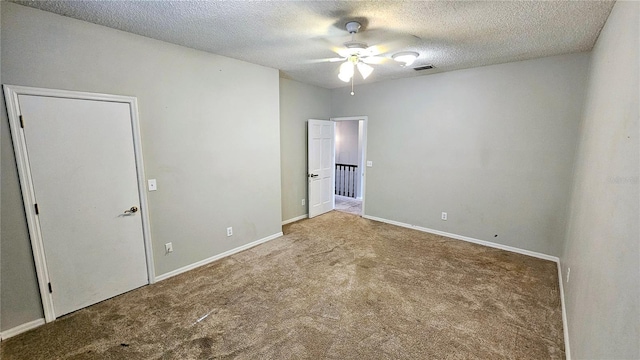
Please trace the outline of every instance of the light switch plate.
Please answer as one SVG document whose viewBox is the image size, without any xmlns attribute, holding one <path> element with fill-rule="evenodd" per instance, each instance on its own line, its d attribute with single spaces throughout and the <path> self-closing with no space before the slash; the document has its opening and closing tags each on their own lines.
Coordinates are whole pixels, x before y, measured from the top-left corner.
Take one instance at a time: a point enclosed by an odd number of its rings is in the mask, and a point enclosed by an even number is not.
<svg viewBox="0 0 640 360">
<path fill-rule="evenodd" d="M 155 191 L 157 190 L 157 186 L 156 179 L 149 179 L 148 182 L 148 190 L 151 191 Z"/>
<path fill-rule="evenodd" d="M 373 162 L 371 161 L 367 161 L 366 164 L 367 167 L 371 167 L 373 166 Z"/>
</svg>

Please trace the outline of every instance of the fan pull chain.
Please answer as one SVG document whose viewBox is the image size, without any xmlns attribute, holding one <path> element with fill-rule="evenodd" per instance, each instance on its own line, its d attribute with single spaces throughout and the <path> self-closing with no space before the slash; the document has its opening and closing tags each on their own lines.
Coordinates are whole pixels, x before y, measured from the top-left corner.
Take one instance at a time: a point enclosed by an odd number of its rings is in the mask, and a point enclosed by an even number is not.
<svg viewBox="0 0 640 360">
<path fill-rule="evenodd" d="M 355 72 L 354 74 L 351 78 L 351 93 L 350 93 L 352 96 L 355 95 L 354 90 L 354 84 Z"/>
</svg>

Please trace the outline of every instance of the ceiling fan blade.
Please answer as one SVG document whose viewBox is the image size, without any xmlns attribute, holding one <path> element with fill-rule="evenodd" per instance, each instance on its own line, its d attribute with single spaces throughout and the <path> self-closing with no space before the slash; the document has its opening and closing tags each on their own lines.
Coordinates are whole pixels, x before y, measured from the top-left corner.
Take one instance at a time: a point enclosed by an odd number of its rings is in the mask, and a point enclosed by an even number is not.
<svg viewBox="0 0 640 360">
<path fill-rule="evenodd" d="M 418 37 L 411 35 L 409 36 L 404 36 L 399 39 L 378 44 L 371 46 L 367 49 L 373 56 L 387 53 L 392 52 L 398 52 L 404 50 L 408 47 L 414 45 L 419 39 Z"/>
<path fill-rule="evenodd" d="M 307 60 L 303 62 L 306 64 L 311 64 L 324 63 L 328 63 L 341 62 L 346 60 L 346 58 L 343 58 L 335 57 L 333 58 L 329 58 L 319 59 Z"/>
<path fill-rule="evenodd" d="M 351 50 L 347 48 L 340 48 L 342 49 L 338 49 L 334 50 L 338 55 L 344 58 L 348 58 L 351 54 Z"/>
<path fill-rule="evenodd" d="M 377 56 L 367 56 L 369 57 L 364 57 L 360 58 L 361 61 L 367 64 L 378 65 L 378 64 L 382 64 L 388 62 L 389 59 L 385 58 L 387 57 Z"/>
</svg>

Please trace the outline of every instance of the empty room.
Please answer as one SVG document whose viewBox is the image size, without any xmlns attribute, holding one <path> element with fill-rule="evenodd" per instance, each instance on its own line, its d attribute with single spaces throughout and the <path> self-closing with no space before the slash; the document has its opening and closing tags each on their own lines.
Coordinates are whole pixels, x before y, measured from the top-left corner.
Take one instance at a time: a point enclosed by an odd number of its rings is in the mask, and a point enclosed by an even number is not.
<svg viewBox="0 0 640 360">
<path fill-rule="evenodd" d="M 0 156 L 0 359 L 640 359 L 640 1 L 121 1 L 0 1 Z"/>
</svg>

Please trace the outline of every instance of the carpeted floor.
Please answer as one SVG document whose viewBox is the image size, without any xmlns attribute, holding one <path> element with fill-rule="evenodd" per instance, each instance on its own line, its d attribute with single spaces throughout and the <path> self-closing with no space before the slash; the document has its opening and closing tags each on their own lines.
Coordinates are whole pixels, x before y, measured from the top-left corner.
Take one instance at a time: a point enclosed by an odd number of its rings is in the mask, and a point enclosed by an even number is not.
<svg viewBox="0 0 640 360">
<path fill-rule="evenodd" d="M 334 195 L 335 197 L 335 210 L 339 211 L 353 214 L 360 215 L 362 211 L 362 200 L 360 200 L 353 198 L 338 195 Z"/>
<path fill-rule="evenodd" d="M 478 359 L 544 359 L 565 357 L 556 263 L 372 221 L 334 211 L 315 218 L 300 221 L 284 227 L 285 236 L 189 272 L 133 291 L 76 312 L 36 329 L 1 342 L 0 359 L 203 359 L 226 358 L 251 359 L 425 359 L 429 358 Z"/>
</svg>

